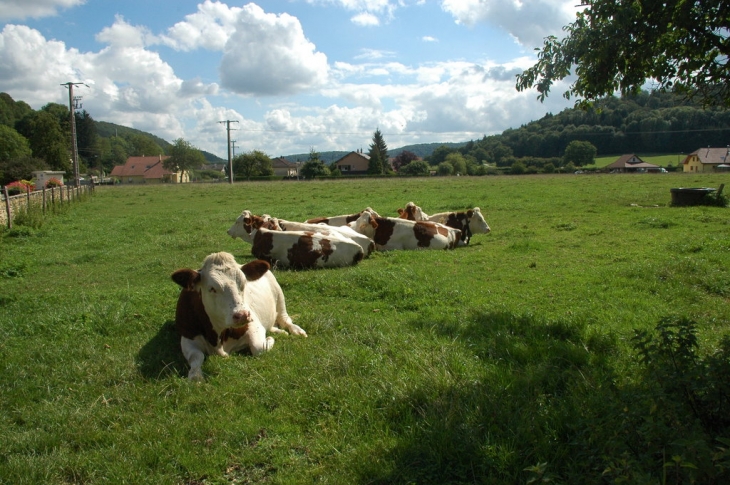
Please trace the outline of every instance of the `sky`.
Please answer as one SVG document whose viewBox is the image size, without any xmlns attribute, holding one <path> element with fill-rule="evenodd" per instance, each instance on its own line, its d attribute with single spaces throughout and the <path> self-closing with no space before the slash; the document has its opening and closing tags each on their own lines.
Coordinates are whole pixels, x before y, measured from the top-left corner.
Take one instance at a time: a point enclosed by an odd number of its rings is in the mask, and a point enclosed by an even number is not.
<svg viewBox="0 0 730 485">
<path fill-rule="evenodd" d="M 543 104 L 534 89 L 517 93 L 515 76 L 536 63 L 536 50 L 548 35 L 565 36 L 561 28 L 575 20 L 577 0 L 258 0 L 254 2 L 167 0 L 0 0 L 0 91 L 37 109 L 50 102 L 69 105 L 67 82 L 81 83 L 73 91 L 92 118 L 146 131 L 171 142 L 179 138 L 225 159 L 228 155 L 226 121 L 230 121 L 234 155 L 258 149 L 272 157 L 311 152 L 368 150 L 375 130 L 380 130 L 389 149 L 420 143 L 464 142 L 496 134 L 573 106 L 574 101 L 561 97 L 571 79 L 556 84 Z"/>
</svg>

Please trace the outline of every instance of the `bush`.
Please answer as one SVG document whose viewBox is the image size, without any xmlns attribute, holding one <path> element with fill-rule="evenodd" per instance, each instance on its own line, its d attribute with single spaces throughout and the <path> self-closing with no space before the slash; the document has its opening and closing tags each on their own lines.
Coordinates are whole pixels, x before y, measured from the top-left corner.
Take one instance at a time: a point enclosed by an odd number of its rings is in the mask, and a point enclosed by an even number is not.
<svg viewBox="0 0 730 485">
<path fill-rule="evenodd" d="M 29 181 L 25 180 L 19 180 L 6 185 L 7 190 L 9 196 L 23 194 L 29 191 L 34 191 L 35 187 L 33 183 Z"/>
<path fill-rule="evenodd" d="M 65 184 L 55 177 L 48 180 L 45 185 L 46 188 L 61 187 Z"/>
</svg>

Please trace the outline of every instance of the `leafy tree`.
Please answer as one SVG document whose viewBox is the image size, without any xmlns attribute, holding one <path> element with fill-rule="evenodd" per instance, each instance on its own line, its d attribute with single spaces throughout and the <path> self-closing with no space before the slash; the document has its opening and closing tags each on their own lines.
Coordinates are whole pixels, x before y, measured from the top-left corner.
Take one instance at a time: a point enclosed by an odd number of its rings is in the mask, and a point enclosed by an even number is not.
<svg viewBox="0 0 730 485">
<path fill-rule="evenodd" d="M 368 174 L 383 174 L 387 172 L 388 158 L 388 149 L 382 134 L 378 127 L 373 135 L 373 140 L 369 147 L 369 152 L 368 154 L 370 158 L 368 169 Z"/>
<path fill-rule="evenodd" d="M 9 159 L 4 161 L 0 161 L 0 185 L 6 185 L 9 183 L 20 180 L 29 180 L 33 177 L 32 172 L 38 170 L 46 170 L 49 168 L 44 160 L 27 156 Z"/>
<path fill-rule="evenodd" d="M 313 147 L 312 147 L 307 161 L 302 166 L 299 173 L 306 179 L 310 180 L 315 178 L 318 176 L 327 176 L 331 173 L 319 157 L 319 153 L 315 151 Z"/>
<path fill-rule="evenodd" d="M 569 143 L 565 151 L 564 158 L 565 163 L 571 163 L 575 166 L 584 166 L 594 164 L 597 152 L 596 147 L 589 142 L 576 140 Z"/>
<path fill-rule="evenodd" d="M 417 176 L 430 174 L 430 165 L 426 162 L 422 160 L 414 160 L 406 165 L 402 166 L 399 170 L 400 174 Z"/>
<path fill-rule="evenodd" d="M 510 168 L 510 174 L 515 175 L 519 175 L 524 174 L 527 170 L 527 169 L 523 162 L 518 160 L 518 161 L 513 162 Z"/>
<path fill-rule="evenodd" d="M 34 110 L 26 103 L 22 101 L 14 101 L 12 97 L 6 93 L 0 93 L 0 123 L 7 126 L 14 127 L 15 123 Z"/>
<path fill-rule="evenodd" d="M 445 176 L 452 175 L 454 172 L 454 167 L 448 162 L 444 161 L 439 164 L 437 168 L 437 174 L 441 176 Z"/>
<path fill-rule="evenodd" d="M 577 14 L 575 22 L 563 28 L 568 35 L 560 41 L 554 36 L 547 37 L 538 55 L 538 62 L 517 77 L 517 90 L 537 89 L 540 101 L 545 99 L 554 83 L 567 77 L 573 70 L 577 78 L 564 94 L 567 99 L 572 95 L 591 101 L 618 91 L 624 94 L 637 94 L 648 79 L 652 79 L 660 90 L 675 90 L 691 97 L 697 96 L 703 104 L 730 106 L 730 63 L 726 62 L 730 54 L 730 39 L 727 34 L 730 27 L 730 15 L 725 0 L 688 1 L 684 0 L 654 0 L 632 1 L 593 0 Z"/>
<path fill-rule="evenodd" d="M 205 159 L 201 151 L 196 148 L 189 142 L 181 138 L 177 138 L 173 143 L 171 150 L 170 157 L 163 161 L 163 167 L 168 170 L 180 173 L 180 180 L 182 183 L 182 176 L 184 172 L 188 172 L 192 170 L 200 167 L 205 163 Z"/>
<path fill-rule="evenodd" d="M 78 155 L 85 160 L 87 165 L 93 164 L 96 165 L 99 163 L 100 148 L 98 142 L 98 137 L 95 122 L 87 111 L 75 112 L 75 119 Z"/>
<path fill-rule="evenodd" d="M 396 171 L 400 171 L 402 167 L 403 167 L 414 161 L 419 159 L 418 155 L 408 150 L 404 150 L 397 156 L 393 159 L 392 166 Z"/>
<path fill-rule="evenodd" d="M 445 145 L 440 145 L 442 146 L 437 147 L 430 156 L 426 158 L 430 165 L 436 166 L 445 161 L 447 156 L 452 153 L 456 152 L 456 149 L 451 148 Z"/>
<path fill-rule="evenodd" d="M 445 162 L 449 163 L 453 168 L 453 173 L 456 174 L 462 174 L 462 175 L 467 173 L 467 165 L 466 160 L 462 154 L 458 152 L 454 152 L 446 156 Z"/>
<path fill-rule="evenodd" d="M 31 156 L 31 150 L 27 139 L 20 134 L 14 129 L 5 125 L 0 125 L 0 162 L 27 157 Z"/>
<path fill-rule="evenodd" d="M 129 145 L 129 156 L 156 156 L 165 154 L 164 150 L 150 137 L 142 134 L 134 133 L 126 136 L 126 138 Z M 171 156 L 173 151 L 175 142 L 183 139 L 178 139 L 173 142 L 173 147 L 170 148 L 171 152 Z"/>
<path fill-rule="evenodd" d="M 31 150 L 34 157 L 43 159 L 51 169 L 70 172 L 71 168 L 70 151 L 70 139 L 63 130 L 56 117 L 48 111 L 41 110 L 27 115 L 16 124 L 16 129 L 29 140 Z"/>
<path fill-rule="evenodd" d="M 253 176 L 264 176 L 273 174 L 272 162 L 269 156 L 263 152 L 258 150 L 254 150 L 237 156 L 232 160 L 234 175 L 249 180 Z"/>
</svg>

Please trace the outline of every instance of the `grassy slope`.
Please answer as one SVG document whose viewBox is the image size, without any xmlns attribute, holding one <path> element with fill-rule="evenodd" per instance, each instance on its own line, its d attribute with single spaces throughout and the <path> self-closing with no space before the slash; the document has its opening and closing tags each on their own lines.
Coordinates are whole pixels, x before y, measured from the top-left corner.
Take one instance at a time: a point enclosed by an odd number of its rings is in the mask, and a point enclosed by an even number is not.
<svg viewBox="0 0 730 485">
<path fill-rule="evenodd" d="M 700 321 L 702 345 L 714 346 L 730 320 L 730 213 L 717 207 L 669 208 L 669 187 L 720 185 L 727 177 L 669 175 L 665 177 L 600 176 L 544 176 L 279 183 L 162 187 L 101 187 L 96 196 L 34 230 L 6 231 L 0 245 L 1 410 L 0 483 L 423 483 L 470 482 L 513 483 L 527 479 L 525 468 L 546 461 L 558 477 L 597 483 L 611 458 L 595 442 L 609 442 L 614 424 L 606 418 L 614 392 L 600 383 L 631 383 L 635 372 L 627 340 L 634 328 L 650 329 L 663 315 L 687 315 Z M 279 337 L 273 352 L 256 359 L 246 356 L 208 359 L 203 367 L 209 379 L 202 385 L 190 385 L 171 323 L 178 289 L 168 275 L 178 267 L 197 267 L 208 252 L 229 250 L 243 263 L 251 258 L 248 245 L 224 234 L 243 208 L 294 220 L 352 212 L 370 206 L 387 215 L 412 200 L 429 212 L 480 205 L 494 232 L 475 236 L 469 247 L 448 251 L 378 253 L 355 268 L 304 272 L 276 271 L 295 321 L 309 333 L 309 338 Z"/>
</svg>

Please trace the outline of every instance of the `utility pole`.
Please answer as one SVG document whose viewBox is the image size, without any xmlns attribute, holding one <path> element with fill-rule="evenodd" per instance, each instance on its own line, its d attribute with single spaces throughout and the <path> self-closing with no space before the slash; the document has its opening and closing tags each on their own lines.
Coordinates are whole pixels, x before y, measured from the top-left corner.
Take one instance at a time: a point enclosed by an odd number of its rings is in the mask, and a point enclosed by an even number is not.
<svg viewBox="0 0 730 485">
<path fill-rule="evenodd" d="M 234 124 L 239 122 L 235 120 L 227 120 L 223 121 L 219 121 L 219 123 L 226 123 L 227 135 L 228 158 L 229 178 L 229 184 L 233 184 L 232 156 L 231 151 L 232 144 L 231 146 L 230 130 L 231 131 L 230 125 L 233 121 Z"/>
<path fill-rule="evenodd" d="M 231 140 L 232 148 L 232 155 L 234 159 L 235 157 L 235 144 L 237 140 Z"/>
<path fill-rule="evenodd" d="M 81 97 L 73 97 L 73 87 L 79 85 L 89 86 L 80 82 L 68 82 L 60 85 L 68 87 L 69 93 L 69 105 L 71 129 L 72 160 L 74 175 L 74 187 L 80 187 L 80 181 L 78 161 L 78 153 L 76 132 L 75 113 L 75 107 L 74 103 L 79 101 Z"/>
</svg>

